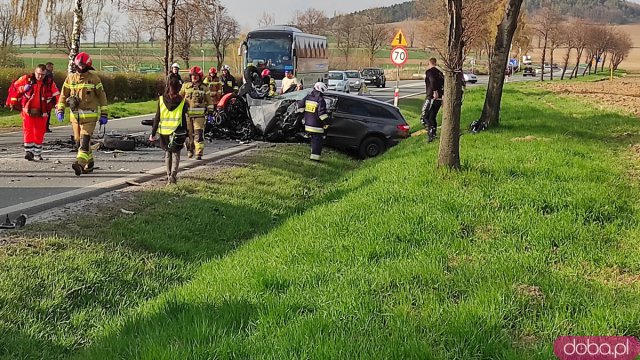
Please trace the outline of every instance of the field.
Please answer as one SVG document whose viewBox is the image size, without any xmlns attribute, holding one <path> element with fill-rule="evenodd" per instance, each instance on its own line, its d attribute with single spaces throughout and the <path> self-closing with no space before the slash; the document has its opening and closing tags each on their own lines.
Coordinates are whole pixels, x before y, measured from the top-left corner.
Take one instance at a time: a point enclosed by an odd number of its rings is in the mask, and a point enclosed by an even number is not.
<svg viewBox="0 0 640 360">
<path fill-rule="evenodd" d="M 474 135 L 464 131 L 461 140 L 462 172 L 436 169 L 437 143 L 426 144 L 424 137 L 412 137 L 377 159 L 361 162 L 330 149 L 320 164 L 308 161 L 308 145 L 262 146 L 260 151 L 181 175 L 178 186 L 163 187 L 154 182 L 127 196 L 95 200 L 83 216 L 58 214 L 3 239 L 0 255 L 4 275 L 0 282 L 0 357 L 11 359 L 233 359 L 520 359 L 534 360 L 553 359 L 553 342 L 560 335 L 640 335 L 640 254 L 637 243 L 640 238 L 640 189 L 636 180 L 640 124 L 633 114 L 600 109 L 600 101 L 578 102 L 574 95 L 561 96 L 534 83 L 507 84 L 500 128 Z M 484 90 L 477 88 L 466 93 L 462 121 L 463 128 L 480 115 Z M 417 131 L 421 99 L 401 100 L 401 109 Z M 133 210 L 135 215 L 123 214 L 119 209 Z"/>
</svg>

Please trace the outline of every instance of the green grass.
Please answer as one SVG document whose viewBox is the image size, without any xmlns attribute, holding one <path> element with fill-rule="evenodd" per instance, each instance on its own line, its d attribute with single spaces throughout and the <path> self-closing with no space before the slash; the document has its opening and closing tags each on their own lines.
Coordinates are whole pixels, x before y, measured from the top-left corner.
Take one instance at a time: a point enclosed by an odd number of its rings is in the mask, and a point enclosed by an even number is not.
<svg viewBox="0 0 640 360">
<path fill-rule="evenodd" d="M 277 146 L 245 160 L 247 167 L 200 173 L 173 187 L 146 193 L 126 206 L 139 214 L 129 217 L 114 211 L 79 221 L 85 232 L 62 224 L 64 231 L 50 237 L 53 227 L 42 226 L 23 235 L 38 246 L 5 245 L 6 277 L 0 284 L 0 322 L 5 333 L 0 342 L 7 358 L 28 358 L 41 353 L 52 359 L 71 353 L 78 359 L 217 359 L 221 358 L 304 359 L 553 359 L 552 342 L 560 335 L 640 335 L 640 288 L 637 279 L 640 272 L 638 186 L 630 175 L 629 145 L 640 143 L 640 125 L 634 117 L 601 111 L 527 84 L 506 85 L 501 128 L 474 135 L 465 132 L 461 139 L 462 172 L 436 169 L 437 145 L 418 137 L 410 138 L 381 157 L 361 164 L 332 151 L 320 165 L 307 161 L 308 146 Z M 480 115 L 484 90 L 472 89 L 464 97 L 463 128 Z M 400 104 L 415 130 L 422 99 L 409 99 Z M 113 261 L 87 260 L 108 252 Z M 46 259 L 59 259 L 52 269 Z M 139 268 L 145 261 L 160 265 Z"/>
<path fill-rule="evenodd" d="M 152 100 L 151 101 L 139 102 L 117 102 L 109 105 L 109 119 L 118 118 L 155 113 L 158 101 Z M 22 119 L 19 113 L 13 111 L 13 112 L 6 108 L 0 108 L 0 129 L 5 128 L 16 128 L 22 126 Z M 51 122 L 51 126 L 68 125 L 70 120 L 69 113 L 69 109 L 66 110 L 64 123 L 59 123 L 55 117 L 55 112 L 51 112 L 54 117 Z"/>
</svg>

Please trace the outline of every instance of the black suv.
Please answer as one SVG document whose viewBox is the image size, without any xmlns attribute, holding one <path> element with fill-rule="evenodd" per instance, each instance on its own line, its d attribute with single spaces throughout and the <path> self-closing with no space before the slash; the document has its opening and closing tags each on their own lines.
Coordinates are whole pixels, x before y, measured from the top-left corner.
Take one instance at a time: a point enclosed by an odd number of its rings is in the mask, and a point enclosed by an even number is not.
<svg viewBox="0 0 640 360">
<path fill-rule="evenodd" d="M 366 85 L 374 85 L 377 87 L 386 87 L 386 78 L 383 69 L 379 68 L 365 68 L 361 71 Z"/>
</svg>

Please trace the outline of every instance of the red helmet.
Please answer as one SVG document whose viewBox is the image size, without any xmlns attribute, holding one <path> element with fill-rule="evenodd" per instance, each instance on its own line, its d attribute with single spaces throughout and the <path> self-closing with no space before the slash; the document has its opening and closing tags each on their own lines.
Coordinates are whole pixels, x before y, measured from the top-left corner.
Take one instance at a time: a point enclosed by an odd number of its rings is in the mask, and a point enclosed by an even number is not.
<svg viewBox="0 0 640 360">
<path fill-rule="evenodd" d="M 264 69 L 261 74 L 262 77 L 269 76 L 270 76 L 270 70 L 268 69 Z"/>
<path fill-rule="evenodd" d="M 203 73 L 201 68 L 197 66 L 194 66 L 190 68 L 189 73 L 190 76 L 195 75 L 197 75 L 201 78 L 199 79 L 203 79 Z"/>
<path fill-rule="evenodd" d="M 82 66 L 92 69 L 92 60 L 90 56 L 85 52 L 81 52 L 76 55 L 76 56 L 74 60 L 74 64 L 79 67 Z"/>
<path fill-rule="evenodd" d="M 217 70 L 216 67 L 211 67 L 209 70 L 209 74 L 217 75 L 215 74 L 217 74 Z"/>
</svg>

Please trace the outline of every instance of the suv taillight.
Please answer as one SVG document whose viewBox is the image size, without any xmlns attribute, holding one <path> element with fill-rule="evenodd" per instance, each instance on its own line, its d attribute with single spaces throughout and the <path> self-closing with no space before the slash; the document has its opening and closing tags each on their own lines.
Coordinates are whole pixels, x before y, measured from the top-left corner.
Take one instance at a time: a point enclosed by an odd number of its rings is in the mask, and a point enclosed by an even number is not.
<svg viewBox="0 0 640 360">
<path fill-rule="evenodd" d="M 409 132 L 410 130 L 410 126 L 407 124 L 401 124 L 396 126 L 399 131 L 405 132 Z"/>
</svg>

